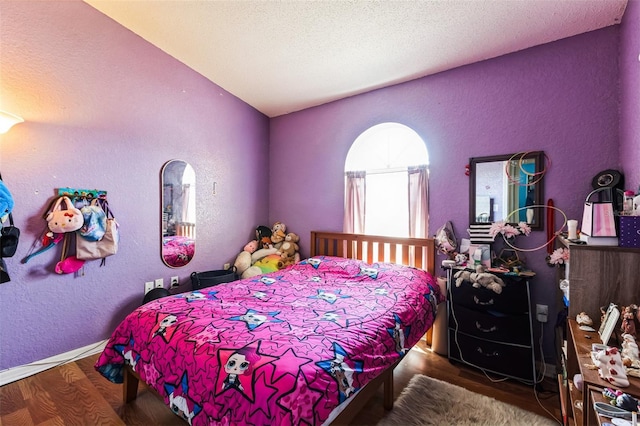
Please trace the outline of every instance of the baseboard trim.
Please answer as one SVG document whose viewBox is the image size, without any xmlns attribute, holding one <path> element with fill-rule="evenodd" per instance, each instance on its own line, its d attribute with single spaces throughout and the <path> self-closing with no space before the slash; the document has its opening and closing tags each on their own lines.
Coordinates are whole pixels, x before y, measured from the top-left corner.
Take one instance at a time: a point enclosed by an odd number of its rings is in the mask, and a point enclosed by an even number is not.
<svg viewBox="0 0 640 426">
<path fill-rule="evenodd" d="M 23 365 L 14 367 L 0 371 L 0 386 L 31 376 L 59 365 L 65 364 L 76 360 L 102 352 L 107 342 L 107 338 L 105 340 L 79 348 L 38 361 Z"/>
</svg>

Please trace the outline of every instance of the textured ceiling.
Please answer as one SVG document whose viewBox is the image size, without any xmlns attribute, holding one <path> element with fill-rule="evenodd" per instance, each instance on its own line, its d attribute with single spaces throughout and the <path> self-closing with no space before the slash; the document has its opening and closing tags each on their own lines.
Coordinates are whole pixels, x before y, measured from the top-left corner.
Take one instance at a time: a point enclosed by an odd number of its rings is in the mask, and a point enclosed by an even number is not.
<svg viewBox="0 0 640 426">
<path fill-rule="evenodd" d="M 271 118 L 277 116 L 382 87 L 528 48 L 619 23 L 628 0 L 494 0 L 334 1 L 217 0 L 124 1 L 84 0 L 89 4 Z"/>
</svg>

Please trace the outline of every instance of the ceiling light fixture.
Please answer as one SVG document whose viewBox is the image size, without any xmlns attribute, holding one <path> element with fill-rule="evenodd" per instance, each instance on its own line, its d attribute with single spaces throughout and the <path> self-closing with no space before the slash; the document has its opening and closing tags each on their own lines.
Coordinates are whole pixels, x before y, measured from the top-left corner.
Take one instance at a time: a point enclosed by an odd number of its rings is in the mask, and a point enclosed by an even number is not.
<svg viewBox="0 0 640 426">
<path fill-rule="evenodd" d="M 6 133 L 13 125 L 18 124 L 24 122 L 24 119 L 16 115 L 0 110 L 0 134 Z"/>
</svg>

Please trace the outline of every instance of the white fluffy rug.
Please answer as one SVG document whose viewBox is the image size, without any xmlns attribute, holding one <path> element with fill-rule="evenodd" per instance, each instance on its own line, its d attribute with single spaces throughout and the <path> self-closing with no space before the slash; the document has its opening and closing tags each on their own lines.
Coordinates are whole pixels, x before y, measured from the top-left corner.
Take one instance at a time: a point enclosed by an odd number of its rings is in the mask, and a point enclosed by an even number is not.
<svg viewBox="0 0 640 426">
<path fill-rule="evenodd" d="M 487 396 L 475 393 L 455 385 L 422 375 L 416 375 L 411 380 L 394 404 L 394 408 L 379 422 L 378 426 L 470 425 L 503 426 L 520 425 L 537 426 L 558 425 L 554 421 L 512 405 L 501 402 Z"/>
</svg>

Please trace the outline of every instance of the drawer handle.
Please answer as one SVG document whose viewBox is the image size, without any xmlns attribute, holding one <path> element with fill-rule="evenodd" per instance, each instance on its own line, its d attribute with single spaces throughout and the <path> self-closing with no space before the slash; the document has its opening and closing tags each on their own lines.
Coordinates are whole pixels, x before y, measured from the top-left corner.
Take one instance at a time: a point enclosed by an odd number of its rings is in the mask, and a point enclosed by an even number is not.
<svg viewBox="0 0 640 426">
<path fill-rule="evenodd" d="M 486 357 L 497 357 L 501 355 L 496 351 L 495 351 L 488 353 L 484 353 L 481 347 L 477 347 L 477 352 L 478 352 Z"/>
<path fill-rule="evenodd" d="M 481 301 L 480 300 L 477 296 L 474 296 L 474 300 L 477 305 L 493 305 L 494 303 L 494 299 L 489 299 L 489 300 L 485 302 Z"/>
<path fill-rule="evenodd" d="M 495 326 L 490 327 L 492 328 L 485 329 L 487 328 L 482 328 L 482 326 L 477 320 L 476 323 L 476 328 L 480 331 L 487 333 L 491 332 L 495 332 L 498 328 Z"/>
</svg>

